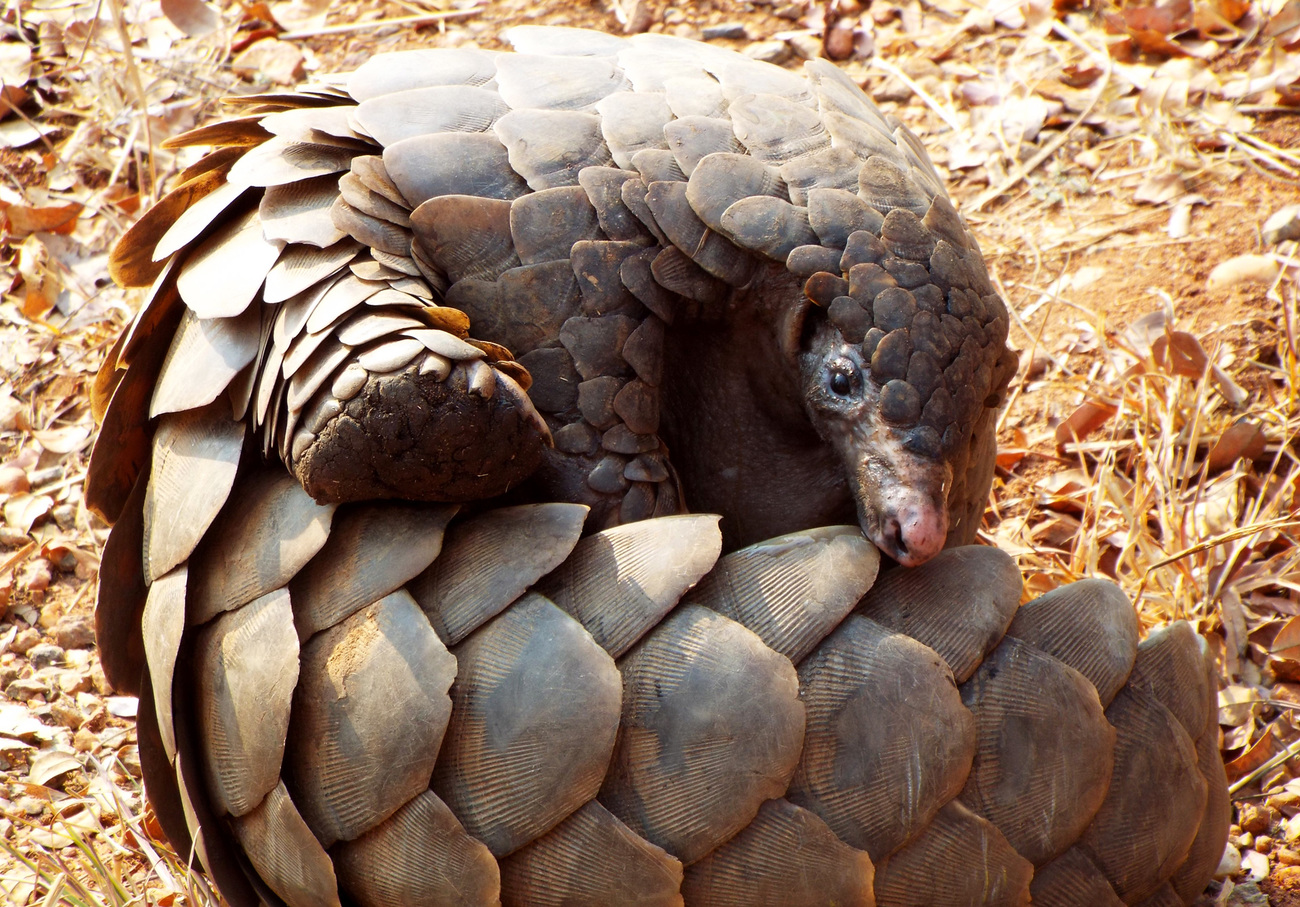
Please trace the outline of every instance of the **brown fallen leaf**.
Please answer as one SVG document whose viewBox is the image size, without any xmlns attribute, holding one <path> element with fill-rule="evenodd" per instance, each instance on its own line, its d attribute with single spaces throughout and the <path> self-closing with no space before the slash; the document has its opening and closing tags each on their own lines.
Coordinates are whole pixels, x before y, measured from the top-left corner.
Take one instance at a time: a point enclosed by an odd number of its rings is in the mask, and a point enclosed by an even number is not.
<svg viewBox="0 0 1300 907">
<path fill-rule="evenodd" d="M 16 238 L 22 238 L 36 232 L 45 232 L 69 235 L 75 230 L 77 218 L 84 208 L 82 204 L 75 202 L 60 206 L 34 207 L 18 204 L 10 204 L 0 201 L 0 216 L 7 225 L 10 234 Z"/>
<path fill-rule="evenodd" d="M 1202 376 L 1209 365 L 1209 357 L 1195 336 L 1183 331 L 1170 331 L 1156 339 L 1151 348 L 1151 354 L 1154 362 L 1168 374 L 1181 377 L 1198 378 Z"/>
<path fill-rule="evenodd" d="M 1206 467 L 1213 474 L 1229 467 L 1241 458 L 1255 460 L 1263 456 L 1267 439 L 1261 427 L 1255 422 L 1246 417 L 1238 420 L 1224 432 L 1212 447 L 1207 456 Z M 1297 628 L 1297 640 L 1300 645 L 1300 628 Z M 1295 657 L 1300 658 L 1300 650 Z"/>
<path fill-rule="evenodd" d="M 1099 428 L 1116 415 L 1118 408 L 1111 404 L 1094 400 L 1088 400 L 1083 403 L 1066 419 L 1056 427 L 1055 437 L 1058 450 L 1085 437 L 1092 432 Z"/>
<path fill-rule="evenodd" d="M 210 34 L 218 29 L 222 23 L 220 13 L 201 0 L 161 0 L 160 6 L 167 19 L 189 37 L 200 37 Z"/>
</svg>

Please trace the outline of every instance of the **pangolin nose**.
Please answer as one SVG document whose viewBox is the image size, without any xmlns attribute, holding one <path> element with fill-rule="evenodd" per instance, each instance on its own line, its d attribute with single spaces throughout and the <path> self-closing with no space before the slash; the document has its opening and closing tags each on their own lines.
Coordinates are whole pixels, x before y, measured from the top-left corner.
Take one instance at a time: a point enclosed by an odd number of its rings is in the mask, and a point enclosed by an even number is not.
<svg viewBox="0 0 1300 907">
<path fill-rule="evenodd" d="M 948 519 L 946 509 L 923 503 L 915 502 L 904 505 L 899 511 L 896 518 L 889 520 L 887 532 L 895 550 L 889 553 L 903 566 L 916 566 L 930 559 L 942 550 L 946 539 Z"/>
</svg>

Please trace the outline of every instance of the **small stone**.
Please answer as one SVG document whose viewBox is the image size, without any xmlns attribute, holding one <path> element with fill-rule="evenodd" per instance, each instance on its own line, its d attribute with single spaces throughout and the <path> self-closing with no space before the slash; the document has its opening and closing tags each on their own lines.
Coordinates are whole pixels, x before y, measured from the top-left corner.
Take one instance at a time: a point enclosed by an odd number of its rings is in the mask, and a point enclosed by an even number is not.
<svg viewBox="0 0 1300 907">
<path fill-rule="evenodd" d="M 5 689 L 5 695 L 16 701 L 25 702 L 42 701 L 48 690 L 42 682 L 34 678 L 27 678 L 13 681 Z"/>
<path fill-rule="evenodd" d="M 57 700 L 50 705 L 50 715 L 60 725 L 75 731 L 85 722 L 85 715 L 66 697 Z"/>
<path fill-rule="evenodd" d="M 40 644 L 29 650 L 27 654 L 30 662 L 35 669 L 39 670 L 43 668 L 62 664 L 64 659 L 64 651 L 60 646 L 49 644 Z"/>
<path fill-rule="evenodd" d="M 748 37 L 743 24 L 739 23 L 725 23 L 716 25 L 704 27 L 702 33 L 705 40 L 744 40 Z"/>
<path fill-rule="evenodd" d="M 24 814 L 28 816 L 33 817 L 41 815 L 45 809 L 46 804 L 45 801 L 29 796 L 22 796 L 15 802 L 15 806 Z"/>
<path fill-rule="evenodd" d="M 1241 849 L 1249 849 L 1253 847 L 1254 841 L 1254 835 L 1248 832 L 1238 835 L 1233 839 L 1236 846 Z"/>
<path fill-rule="evenodd" d="M 92 730 L 87 727 L 82 727 L 73 735 L 73 747 L 78 752 L 85 753 L 92 752 L 95 748 L 98 742 L 98 737 Z"/>
<path fill-rule="evenodd" d="M 100 665 L 96 664 L 91 669 L 91 680 L 95 690 L 102 695 L 107 695 L 112 692 L 112 687 L 108 682 Z"/>
<path fill-rule="evenodd" d="M 1290 240 L 1300 240 L 1300 204 L 1293 204 L 1284 207 L 1269 217 L 1262 228 L 1262 240 L 1268 244 L 1277 244 Z"/>
<path fill-rule="evenodd" d="M 1256 851 L 1260 853 L 1267 854 L 1273 849 L 1274 843 L 1273 838 L 1267 835 L 1261 835 L 1256 838 L 1253 846 Z"/>
<path fill-rule="evenodd" d="M 745 55 L 752 59 L 777 65 L 781 65 L 790 59 L 792 52 L 788 44 L 784 41 L 762 41 L 751 44 L 744 50 Z"/>
<path fill-rule="evenodd" d="M 1244 832 L 1249 832 L 1255 835 L 1266 834 L 1269 830 L 1273 822 L 1281 818 L 1277 812 L 1265 804 L 1245 804 L 1240 807 L 1239 818 L 1239 824 Z"/>
<path fill-rule="evenodd" d="M 16 528 L 8 526 L 0 526 L 0 545 L 9 548 L 17 548 L 26 545 L 29 540 L 27 534 Z"/>
<path fill-rule="evenodd" d="M 58 621 L 51 634 L 56 644 L 65 649 L 80 649 L 87 648 L 93 645 L 95 641 L 95 635 L 93 625 L 88 618 L 80 616 L 65 616 Z"/>
<path fill-rule="evenodd" d="M 1268 797 L 1266 804 L 1288 816 L 1294 816 L 1300 809 L 1300 794 L 1290 791 L 1283 791 Z"/>
<path fill-rule="evenodd" d="M 806 60 L 816 60 L 822 57 L 823 46 L 821 40 L 812 34 L 802 33 L 787 36 L 787 41 L 796 56 Z"/>
<path fill-rule="evenodd" d="M 41 636 L 39 632 L 33 628 L 29 627 L 19 632 L 9 647 L 9 650 L 21 655 L 25 655 L 32 648 L 41 643 Z"/>
<path fill-rule="evenodd" d="M 1286 847 L 1276 849 L 1275 856 L 1279 864 L 1290 866 L 1300 866 L 1300 852 Z"/>
<path fill-rule="evenodd" d="M 255 43 L 234 58 L 231 63 L 231 69 L 237 74 L 251 82 L 268 82 L 284 85 L 293 85 L 303 79 L 305 59 L 301 50 L 290 42 L 267 38 Z"/>
<path fill-rule="evenodd" d="M 786 4 L 775 9 L 773 15 L 779 18 L 786 19 L 792 21 L 797 21 L 804 15 L 805 9 L 803 5 L 799 4 Z"/>
<path fill-rule="evenodd" d="M 1215 878 L 1226 878 L 1234 875 L 1240 871 L 1242 862 L 1240 852 L 1229 842 L 1225 847 L 1221 860 L 1214 874 Z"/>
<path fill-rule="evenodd" d="M 88 671 L 68 670 L 60 673 L 58 677 L 58 685 L 61 692 L 68 695 L 75 695 L 79 693 L 87 692 L 93 687 L 90 678 Z"/>
</svg>

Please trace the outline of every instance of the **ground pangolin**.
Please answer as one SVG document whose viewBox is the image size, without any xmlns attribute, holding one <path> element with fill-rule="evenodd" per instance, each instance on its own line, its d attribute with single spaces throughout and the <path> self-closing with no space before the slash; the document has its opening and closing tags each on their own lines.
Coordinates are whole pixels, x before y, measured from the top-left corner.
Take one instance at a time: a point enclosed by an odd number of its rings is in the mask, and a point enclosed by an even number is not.
<svg viewBox="0 0 1300 907">
<path fill-rule="evenodd" d="M 134 325 L 115 344 L 95 389 L 102 422 L 86 500 L 115 525 L 105 550 L 97 618 L 105 670 L 116 687 L 141 695 L 139 738 L 148 794 L 173 844 L 196 852 L 231 903 L 343 904 L 1027 904 L 1185 904 L 1203 888 L 1227 838 L 1228 804 L 1215 717 L 1216 682 L 1203 642 L 1182 622 L 1139 640 L 1134 610 L 1113 585 L 1085 580 L 1020 607 L 1021 579 L 1007 556 L 971 543 L 992 477 L 995 412 L 1013 367 L 1006 310 L 920 142 L 826 60 L 794 73 L 683 39 L 523 27 L 509 34 L 518 54 L 460 48 L 377 55 L 353 73 L 292 93 L 241 99 L 246 115 L 194 130 L 171 145 L 215 145 L 119 243 L 111 265 L 121 283 L 154 286 Z M 903 565 L 880 576 L 878 549 Z"/>
</svg>

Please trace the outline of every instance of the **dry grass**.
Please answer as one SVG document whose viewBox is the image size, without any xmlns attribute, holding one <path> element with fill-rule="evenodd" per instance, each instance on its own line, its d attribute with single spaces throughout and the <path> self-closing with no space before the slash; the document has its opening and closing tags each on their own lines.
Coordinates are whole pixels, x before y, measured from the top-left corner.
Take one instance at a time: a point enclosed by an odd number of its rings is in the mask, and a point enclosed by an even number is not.
<svg viewBox="0 0 1300 907">
<path fill-rule="evenodd" d="M 1296 243 L 1261 244 L 1261 221 L 1293 197 L 1300 164 L 1294 102 L 1300 57 L 1266 32 L 1282 3 L 1260 0 L 1217 46 L 1195 33 L 1178 37 L 1193 57 L 1127 56 L 1093 13 L 1055 14 L 1037 2 L 983 7 L 967 0 L 877 2 L 861 13 L 877 55 L 845 64 L 930 144 L 983 244 L 991 270 L 1013 312 L 1013 339 L 1026 360 L 1002 419 L 1000 468 L 985 526 L 986 539 L 1017 555 L 1030 596 L 1085 575 L 1110 575 L 1130 594 L 1145 625 L 1185 616 L 1207 635 L 1219 653 L 1227 703 L 1224 746 L 1243 799 L 1292 789 L 1300 730 L 1279 698 L 1300 702 L 1300 665 L 1278 641 L 1300 612 L 1297 430 L 1300 426 Z M 254 63 L 241 56 L 255 27 L 231 4 L 216 32 L 187 37 L 165 22 L 156 7 L 108 3 L 7 5 L 0 71 L 13 78 L 15 45 L 34 45 L 27 101 L 0 119 L 0 212 L 8 223 L 0 247 L 14 277 L 0 292 L 0 459 L 31 479 L 31 489 L 4 489 L 0 593 L 9 615 L 0 627 L 0 674 L 42 679 L 16 641 L 30 625 L 49 638 L 59 618 L 88 613 L 104 530 L 80 505 L 91 420 L 85 401 L 89 377 L 135 301 L 106 283 L 106 248 L 192 159 L 158 150 L 162 139 L 204 120 L 227 90 L 247 91 L 299 50 L 305 68 L 345 68 L 376 48 L 487 37 L 527 15 L 548 23 L 618 29 L 615 10 L 556 2 L 496 2 L 417 34 L 376 26 L 376 19 L 428 13 L 423 7 L 372 0 L 332 9 L 329 24 L 349 23 L 347 34 L 324 36 L 307 3 L 271 5 L 300 36 L 283 44 L 290 56 Z M 4 816 L 0 818 L 0 888 L 17 905 L 211 904 L 214 895 L 166 845 L 143 805 L 129 722 L 105 716 L 91 652 L 86 663 L 68 661 L 85 723 L 55 718 L 63 675 L 49 675 L 52 692 L 23 700 L 49 734 L 0 738 Z M 672 27 L 742 20 L 753 38 L 816 32 L 825 8 L 811 4 L 802 24 L 774 17 L 771 7 L 665 9 L 651 0 L 643 10 Z M 1273 277 L 1207 288 L 1214 266 L 1247 253 L 1272 257 Z M 48 751 L 75 754 L 81 769 L 34 782 L 33 759 Z M 19 146 L 14 137 L 25 128 L 41 137 Z"/>
</svg>

